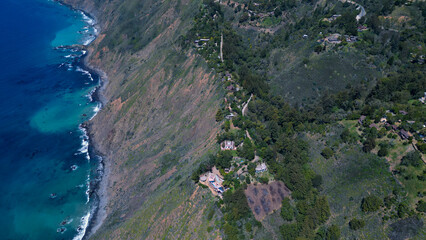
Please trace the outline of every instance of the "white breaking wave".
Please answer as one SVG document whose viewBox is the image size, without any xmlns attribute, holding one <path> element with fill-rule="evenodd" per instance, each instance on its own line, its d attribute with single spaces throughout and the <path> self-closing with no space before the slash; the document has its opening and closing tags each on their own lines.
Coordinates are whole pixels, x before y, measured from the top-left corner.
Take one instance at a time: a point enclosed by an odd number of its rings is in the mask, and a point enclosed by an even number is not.
<svg viewBox="0 0 426 240">
<path fill-rule="evenodd" d="M 90 37 L 84 41 L 83 45 L 87 46 L 88 45 L 97 38 L 94 36 L 92 36 Z"/>
<path fill-rule="evenodd" d="M 101 109 L 102 106 L 101 103 L 97 103 L 97 104 L 93 109 L 94 115 L 89 119 L 92 120 L 94 118 Z"/>
<path fill-rule="evenodd" d="M 80 136 L 82 142 L 81 143 L 81 147 L 75 155 L 85 154 L 86 159 L 89 161 L 90 161 L 90 155 L 88 151 L 89 145 L 89 137 L 88 137 L 86 129 L 80 126 L 79 125 L 79 130 L 83 133 L 82 136 Z"/>
<path fill-rule="evenodd" d="M 96 39 L 97 31 L 98 30 L 94 27 L 95 25 L 95 20 L 89 17 L 83 12 L 81 12 L 83 20 L 90 26 L 87 26 L 83 27 L 83 32 L 87 34 L 88 33 L 90 32 L 89 28 L 93 28 L 94 35 L 90 35 L 83 43 L 84 46 L 88 45 L 93 41 Z"/>
<path fill-rule="evenodd" d="M 86 232 L 87 226 L 88 226 L 91 214 L 90 211 L 86 214 L 86 215 L 82 217 L 80 221 L 80 225 L 78 229 L 77 230 L 78 233 L 77 236 L 74 237 L 73 240 L 82 240 Z"/>
<path fill-rule="evenodd" d="M 93 95 L 96 91 L 97 88 L 93 88 L 86 96 L 89 100 L 89 102 L 92 102 L 93 100 Z"/>
<path fill-rule="evenodd" d="M 85 14 L 85 13 L 81 11 L 82 16 L 83 20 L 89 24 L 89 25 L 93 26 L 95 23 L 96 22 Z"/>
<path fill-rule="evenodd" d="M 93 78 L 90 72 L 81 68 L 77 66 L 76 69 L 76 71 L 81 72 L 83 73 L 81 74 L 88 76 L 91 81 L 93 81 Z"/>
<path fill-rule="evenodd" d="M 87 199 L 86 204 L 89 203 L 90 199 L 90 175 L 88 175 L 86 181 L 87 188 L 86 193 L 86 195 Z"/>
</svg>

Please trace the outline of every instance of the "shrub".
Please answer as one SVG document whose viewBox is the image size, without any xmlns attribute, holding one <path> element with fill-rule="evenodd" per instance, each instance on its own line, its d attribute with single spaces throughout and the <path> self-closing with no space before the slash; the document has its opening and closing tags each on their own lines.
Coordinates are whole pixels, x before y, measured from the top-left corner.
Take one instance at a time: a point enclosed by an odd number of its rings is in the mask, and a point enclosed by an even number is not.
<svg viewBox="0 0 426 240">
<path fill-rule="evenodd" d="M 384 199 L 384 205 L 388 208 L 389 208 L 394 204 L 396 203 L 396 198 L 391 196 L 386 196 Z"/>
<path fill-rule="evenodd" d="M 378 156 L 380 157 L 384 157 L 387 156 L 389 151 L 387 146 L 382 146 L 378 152 Z"/>
<path fill-rule="evenodd" d="M 216 114 L 216 117 L 215 118 L 217 122 L 219 122 L 223 120 L 224 118 L 224 114 L 221 109 L 219 109 Z"/>
<path fill-rule="evenodd" d="M 321 153 L 321 154 L 324 158 L 328 159 L 332 157 L 334 153 L 332 149 L 328 147 L 324 148 Z"/>
<path fill-rule="evenodd" d="M 317 188 L 321 186 L 323 181 L 322 176 L 320 175 L 314 175 L 316 176 L 312 178 L 312 183 L 313 187 Z"/>
<path fill-rule="evenodd" d="M 397 213 L 399 218 L 401 218 L 405 217 L 405 216 L 410 214 L 410 209 L 407 203 L 403 202 L 399 204 L 397 208 Z"/>
<path fill-rule="evenodd" d="M 349 143 L 350 137 L 350 132 L 348 128 L 345 128 L 341 134 L 340 136 L 343 142 L 347 143 L 348 141 Z"/>
<path fill-rule="evenodd" d="M 420 212 L 422 212 L 426 213 L 426 202 L 425 202 L 422 200 L 420 200 L 417 204 L 416 210 Z"/>
<path fill-rule="evenodd" d="M 424 154 L 426 154 L 426 143 L 423 143 L 419 142 L 415 145 L 418 147 L 419 151 L 423 153 Z"/>
<path fill-rule="evenodd" d="M 372 196 L 370 196 L 363 198 L 361 205 L 361 208 L 363 212 L 374 212 L 378 210 L 382 205 L 383 203 L 381 199 L 376 196 L 370 195 Z"/>
<path fill-rule="evenodd" d="M 252 232 L 252 224 L 249 222 L 248 221 L 245 225 L 245 228 L 247 232 Z"/>
<path fill-rule="evenodd" d="M 351 228 L 349 229 L 356 230 L 363 228 L 365 225 L 365 221 L 361 219 L 362 220 L 354 218 L 349 222 L 349 226 Z"/>
<path fill-rule="evenodd" d="M 230 129 L 230 121 L 228 120 L 226 120 L 224 125 L 224 129 L 227 133 Z"/>
<path fill-rule="evenodd" d="M 260 183 L 264 184 L 268 184 L 269 180 L 267 177 L 260 177 L 259 180 Z"/>
<path fill-rule="evenodd" d="M 327 240 L 336 240 L 340 239 L 340 229 L 335 225 L 330 226 L 327 230 L 326 237 Z"/>
<path fill-rule="evenodd" d="M 308 64 L 310 62 L 308 58 L 304 58 L 302 61 L 303 64 Z"/>
</svg>

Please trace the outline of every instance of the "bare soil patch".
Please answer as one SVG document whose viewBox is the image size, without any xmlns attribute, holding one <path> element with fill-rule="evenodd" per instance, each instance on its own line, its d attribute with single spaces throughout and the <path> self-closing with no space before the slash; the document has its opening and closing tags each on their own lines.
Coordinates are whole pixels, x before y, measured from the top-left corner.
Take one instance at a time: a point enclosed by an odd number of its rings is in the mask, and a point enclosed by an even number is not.
<svg viewBox="0 0 426 240">
<path fill-rule="evenodd" d="M 290 190 L 286 187 L 284 183 L 280 181 L 275 181 L 268 184 L 259 184 L 255 185 L 253 184 L 249 185 L 245 192 L 247 199 L 249 205 L 255 217 L 260 222 L 264 217 L 278 209 L 281 208 L 282 200 L 286 197 L 290 196 Z"/>
</svg>

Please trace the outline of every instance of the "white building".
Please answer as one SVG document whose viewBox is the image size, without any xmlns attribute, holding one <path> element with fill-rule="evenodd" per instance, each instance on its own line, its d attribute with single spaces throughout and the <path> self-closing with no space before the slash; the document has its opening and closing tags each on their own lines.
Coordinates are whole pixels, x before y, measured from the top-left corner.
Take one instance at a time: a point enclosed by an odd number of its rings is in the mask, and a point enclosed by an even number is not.
<svg viewBox="0 0 426 240">
<path fill-rule="evenodd" d="M 267 167 L 265 163 L 263 163 L 261 164 L 256 166 L 255 171 L 257 173 L 259 173 L 267 171 Z"/>
</svg>

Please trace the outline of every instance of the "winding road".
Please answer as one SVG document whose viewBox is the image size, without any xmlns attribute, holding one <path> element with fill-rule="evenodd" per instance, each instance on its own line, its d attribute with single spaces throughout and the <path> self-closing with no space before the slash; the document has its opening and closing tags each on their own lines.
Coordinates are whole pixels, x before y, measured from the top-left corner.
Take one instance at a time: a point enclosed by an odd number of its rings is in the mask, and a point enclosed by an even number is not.
<svg viewBox="0 0 426 240">
<path fill-rule="evenodd" d="M 366 13 L 366 12 L 364 7 L 357 3 L 353 1 L 349 0 L 341 0 L 342 3 L 346 2 L 356 5 L 358 11 L 359 9 L 360 11 L 360 13 L 356 16 L 356 20 L 358 21 L 367 14 Z"/>
</svg>

